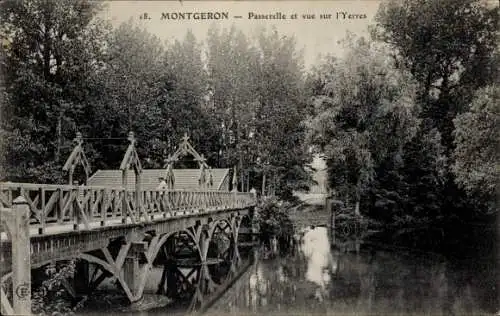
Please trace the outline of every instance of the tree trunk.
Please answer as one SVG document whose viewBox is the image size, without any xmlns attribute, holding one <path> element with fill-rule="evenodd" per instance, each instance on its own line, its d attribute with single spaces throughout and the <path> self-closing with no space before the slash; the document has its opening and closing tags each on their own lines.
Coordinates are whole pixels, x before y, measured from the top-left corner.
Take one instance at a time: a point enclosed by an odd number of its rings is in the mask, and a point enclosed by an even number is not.
<svg viewBox="0 0 500 316">
<path fill-rule="evenodd" d="M 261 195 L 264 196 L 265 196 L 266 192 L 266 175 L 267 174 L 263 173 L 262 185 L 261 190 Z"/>
<path fill-rule="evenodd" d="M 62 145 L 62 126 L 63 110 L 62 105 L 60 105 L 58 118 L 57 125 L 57 145 L 55 155 L 55 161 L 58 162 L 59 162 L 60 158 L 60 153 Z"/>
<path fill-rule="evenodd" d="M 355 216 L 360 216 L 360 202 L 359 197 L 358 197 L 355 204 Z"/>
<path fill-rule="evenodd" d="M 245 192 L 250 192 L 250 172 L 248 171 L 246 175 L 246 185 L 247 191 Z"/>
<path fill-rule="evenodd" d="M 355 194 L 356 201 L 355 204 L 355 216 L 359 216 L 360 214 L 360 204 L 361 194 L 360 190 L 361 182 L 359 178 L 356 185 Z"/>
</svg>

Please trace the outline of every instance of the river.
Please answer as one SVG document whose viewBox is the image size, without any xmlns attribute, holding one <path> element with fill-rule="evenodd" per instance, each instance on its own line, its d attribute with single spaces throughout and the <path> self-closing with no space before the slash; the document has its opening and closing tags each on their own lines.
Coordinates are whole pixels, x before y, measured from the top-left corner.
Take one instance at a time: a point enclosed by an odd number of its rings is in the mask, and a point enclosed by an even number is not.
<svg viewBox="0 0 500 316">
<path fill-rule="evenodd" d="M 375 315 L 494 315 L 499 308 L 495 266 L 491 261 L 478 260 L 455 262 L 435 254 L 407 251 L 394 251 L 389 248 L 352 242 L 339 247 L 331 247 L 326 227 L 318 227 L 306 232 L 301 243 L 295 252 L 286 256 L 270 259 L 258 258 L 243 276 L 207 311 L 207 315 L 247 315 L 251 314 L 264 315 Z"/>
</svg>

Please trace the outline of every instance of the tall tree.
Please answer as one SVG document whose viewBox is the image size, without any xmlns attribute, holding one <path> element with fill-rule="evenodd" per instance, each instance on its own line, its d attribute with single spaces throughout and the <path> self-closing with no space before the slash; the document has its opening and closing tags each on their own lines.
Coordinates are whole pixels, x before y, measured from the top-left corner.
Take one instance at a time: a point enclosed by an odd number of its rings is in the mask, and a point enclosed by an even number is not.
<svg viewBox="0 0 500 316">
<path fill-rule="evenodd" d="M 473 96 L 475 90 L 488 84 L 498 76 L 497 61 L 492 53 L 497 46 L 498 34 L 498 7 L 489 6 L 480 0 L 413 0 L 395 1 L 391 0 L 381 5 L 376 18 L 377 23 L 373 31 L 374 37 L 387 43 L 396 49 L 394 56 L 398 63 L 409 69 L 420 85 L 420 98 L 423 105 L 423 117 L 430 120 L 431 126 L 436 127 L 443 136 L 443 140 L 448 152 L 452 150 L 452 134 L 453 126 L 452 119 L 459 113 L 463 112 Z"/>
<path fill-rule="evenodd" d="M 303 168 L 309 156 L 304 145 L 305 128 L 302 121 L 304 117 L 303 80 L 303 72 L 300 52 L 296 50 L 294 39 L 281 36 L 274 29 L 269 32 L 262 30 L 254 37 L 248 38 L 234 27 L 228 30 L 210 29 L 207 40 L 209 49 L 208 68 L 215 117 L 221 132 L 221 157 L 226 165 L 238 165 L 240 172 L 241 187 L 256 186 L 261 187 L 261 181 L 265 173 L 268 178 L 267 184 L 274 184 L 276 194 L 290 197 L 292 189 L 305 186 L 304 180 L 309 179 Z"/>
<path fill-rule="evenodd" d="M 264 30 L 257 34 L 256 45 L 260 57 L 257 75 L 257 101 L 255 111 L 255 139 L 261 148 L 259 152 L 261 161 L 266 162 L 269 167 L 269 181 L 279 196 L 290 198 L 294 190 L 307 190 L 312 180 L 305 167 L 312 159 L 308 146 L 305 142 L 306 136 L 306 103 L 302 52 L 297 50 L 295 38 L 279 34 L 275 28 L 268 31 Z"/>
<path fill-rule="evenodd" d="M 329 181 L 339 197 L 355 207 L 356 213 L 360 213 L 360 205 L 363 198 L 367 198 L 375 180 L 380 181 L 377 175 L 381 166 L 385 165 L 385 171 L 393 170 L 401 158 L 403 145 L 412 138 L 418 129 L 418 108 L 414 102 L 416 86 L 409 73 L 396 69 L 394 62 L 386 57 L 387 48 L 362 39 L 347 41 L 349 51 L 345 58 L 333 64 L 329 61 L 328 69 L 333 70 L 319 95 L 315 96 L 315 107 L 316 115 L 312 122 L 313 143 L 321 147 L 327 158 Z M 388 199 L 380 196 L 377 199 Z M 377 200 L 373 203 L 381 203 Z"/>
<path fill-rule="evenodd" d="M 3 135 L 6 173 L 2 176 L 14 180 L 56 181 L 61 179 L 61 167 L 64 162 L 64 153 L 70 149 L 70 141 L 79 125 L 85 124 L 87 112 L 84 101 L 90 91 L 88 78 L 102 67 L 102 37 L 107 26 L 95 17 L 101 5 L 90 1 L 51 0 L 47 1 L 2 1 L 0 13 L 2 39 L 5 43 L 5 63 L 2 70 L 5 77 L 5 90 L 8 95 L 7 101 L 2 103 L 2 114 L 1 127 Z"/>
<path fill-rule="evenodd" d="M 122 24 L 108 35 L 106 39 L 106 57 L 104 69 L 91 77 L 93 88 L 93 94 L 88 100 L 92 109 L 92 128 L 86 131 L 85 134 L 98 139 L 92 142 L 93 156 L 96 168 L 117 168 L 124 154 L 127 144 L 126 138 L 129 131 L 134 131 L 139 141 L 139 153 L 144 159 L 148 159 L 148 154 L 152 151 L 153 143 L 158 137 L 157 132 L 161 125 L 161 117 L 157 102 L 163 71 L 162 64 L 164 49 L 159 39 L 145 30 L 128 21 Z M 123 140 L 117 140 L 112 138 L 123 138 Z"/>
<path fill-rule="evenodd" d="M 473 97 L 476 90 L 492 83 L 499 74 L 497 65 L 499 60 L 497 45 L 499 33 L 498 29 L 499 15 L 498 6 L 479 0 L 457 0 L 431 1 L 423 0 L 389 1 L 380 6 L 376 19 L 377 23 L 373 30 L 374 37 L 389 44 L 394 50 L 393 57 L 399 66 L 408 68 L 419 83 L 418 100 L 423 110 L 420 116 L 429 130 L 436 127 L 441 135 L 441 141 L 444 148 L 448 167 L 453 165 L 453 118 L 466 110 Z M 445 180 L 439 190 L 442 194 L 442 211 L 450 215 L 468 214 L 476 205 L 473 200 L 468 200 L 464 191 L 458 186 L 453 173 L 448 170 Z"/>
<path fill-rule="evenodd" d="M 252 104 L 255 99 L 255 79 L 256 54 L 245 35 L 233 26 L 229 29 L 219 29 L 214 26 L 209 30 L 207 39 L 208 49 L 208 56 L 207 65 L 211 95 L 211 103 L 213 107 L 213 118 L 217 121 L 220 132 L 220 144 L 221 154 L 219 158 L 221 165 L 232 166 L 237 164 L 240 170 L 247 167 L 243 157 L 244 139 L 248 136 L 249 130 L 245 128 L 252 118 Z"/>
<path fill-rule="evenodd" d="M 182 41 L 177 40 L 168 46 L 163 63 L 163 67 L 165 71 L 161 94 L 158 100 L 164 123 L 162 131 L 163 139 L 167 146 L 167 151 L 172 152 L 177 145 L 184 133 L 188 133 L 191 141 L 198 151 L 204 154 L 210 165 L 217 165 L 218 161 L 214 157 L 213 152 L 217 152 L 216 143 L 217 143 L 214 122 L 210 121 L 207 106 L 208 91 L 207 82 L 207 73 L 202 58 L 202 43 L 198 42 L 192 32 L 188 31 Z"/>
</svg>

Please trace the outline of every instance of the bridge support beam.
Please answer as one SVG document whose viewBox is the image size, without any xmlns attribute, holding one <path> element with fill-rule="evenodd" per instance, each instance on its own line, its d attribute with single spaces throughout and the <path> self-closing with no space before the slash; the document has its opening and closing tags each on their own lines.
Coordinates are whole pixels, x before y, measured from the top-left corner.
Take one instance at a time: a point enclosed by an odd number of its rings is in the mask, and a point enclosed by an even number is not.
<svg viewBox="0 0 500 316">
<path fill-rule="evenodd" d="M 140 264 L 141 254 L 144 254 L 147 246 L 145 242 L 133 242 L 128 252 L 124 262 L 123 269 L 125 283 L 127 284 L 131 292 L 135 294 L 139 292 L 139 288 L 141 284 L 141 275 L 142 270 Z M 140 299 L 140 297 L 136 297 L 136 301 Z"/>
</svg>

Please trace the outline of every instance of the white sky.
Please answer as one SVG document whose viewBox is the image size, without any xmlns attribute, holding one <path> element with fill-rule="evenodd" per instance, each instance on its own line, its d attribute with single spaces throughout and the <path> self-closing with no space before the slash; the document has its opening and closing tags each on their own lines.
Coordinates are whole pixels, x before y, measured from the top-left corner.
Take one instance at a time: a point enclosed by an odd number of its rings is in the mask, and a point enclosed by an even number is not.
<svg viewBox="0 0 500 316">
<path fill-rule="evenodd" d="M 182 39 L 189 28 L 200 42 L 206 38 L 207 31 L 212 23 L 228 28 L 234 25 L 249 36 L 258 28 L 264 26 L 268 27 L 275 26 L 280 34 L 296 37 L 298 49 L 303 49 L 306 68 L 316 61 L 318 54 L 332 53 L 339 56 L 342 52 L 342 48 L 338 41 L 345 37 L 347 31 L 360 35 L 367 35 L 367 26 L 373 22 L 380 0 L 359 0 L 341 1 L 332 0 L 328 1 L 182 1 L 110 1 L 104 12 L 104 18 L 111 20 L 114 26 L 131 19 L 163 40 Z M 160 20 L 161 12 L 229 12 L 230 20 Z M 272 14 L 278 12 L 288 15 L 286 20 L 248 20 L 248 12 L 253 12 L 257 14 Z M 366 14 L 366 19 L 336 19 L 336 12 L 346 12 L 350 14 Z M 316 18 L 312 20 L 302 19 L 301 14 L 315 14 Z M 138 16 L 147 12 L 152 20 L 140 20 Z M 332 19 L 320 19 L 319 14 L 332 14 Z M 298 13 L 298 19 L 292 20 L 288 17 L 294 13 Z M 232 17 L 239 15 L 244 18 L 238 19 Z"/>
</svg>

